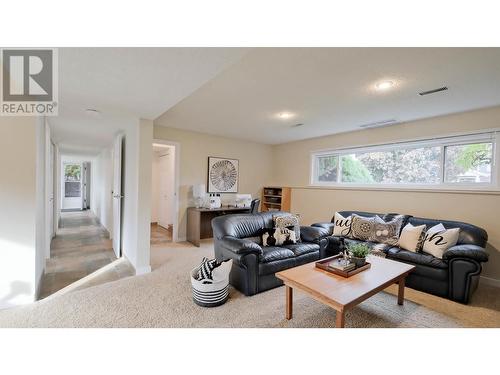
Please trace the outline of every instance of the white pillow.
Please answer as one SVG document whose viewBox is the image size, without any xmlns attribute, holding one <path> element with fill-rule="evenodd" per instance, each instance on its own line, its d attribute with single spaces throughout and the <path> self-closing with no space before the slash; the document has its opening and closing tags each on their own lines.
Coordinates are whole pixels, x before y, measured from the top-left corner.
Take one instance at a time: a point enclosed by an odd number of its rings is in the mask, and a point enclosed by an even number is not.
<svg viewBox="0 0 500 375">
<path fill-rule="evenodd" d="M 402 229 L 398 242 L 398 246 L 403 249 L 413 252 L 417 252 L 422 249 L 423 243 L 425 237 L 425 233 L 426 225 L 414 226 L 409 223 Z"/>
<path fill-rule="evenodd" d="M 334 224 L 333 235 L 335 236 L 339 236 L 350 237 L 352 216 L 347 216 L 349 217 L 345 218 L 337 212 L 336 212 L 334 216 Z"/>
<path fill-rule="evenodd" d="M 456 244 L 458 240 L 460 228 L 454 228 L 446 230 L 444 226 L 440 223 L 427 231 L 424 242 L 423 251 L 441 259 L 445 251 Z"/>
</svg>

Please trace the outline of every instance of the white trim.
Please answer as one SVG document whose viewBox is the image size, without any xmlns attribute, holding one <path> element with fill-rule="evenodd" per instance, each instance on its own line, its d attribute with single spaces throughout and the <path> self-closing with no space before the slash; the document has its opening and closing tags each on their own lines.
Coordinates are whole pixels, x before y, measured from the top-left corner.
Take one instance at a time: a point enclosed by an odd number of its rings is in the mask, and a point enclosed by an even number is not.
<svg viewBox="0 0 500 375">
<path fill-rule="evenodd" d="M 369 188 L 378 189 L 425 190 L 457 190 L 500 191 L 498 172 L 498 167 L 500 164 L 500 156 L 498 150 L 497 143 L 500 139 L 500 129 L 464 134 L 457 134 L 446 136 L 433 137 L 425 139 L 398 141 L 380 144 L 373 144 L 365 146 L 359 146 L 336 148 L 311 151 L 310 156 L 309 186 L 314 187 L 337 187 L 357 189 Z M 412 149 L 422 147 L 441 147 L 440 166 L 440 182 L 435 184 L 360 184 L 344 182 L 340 182 L 341 174 L 341 165 L 340 160 L 341 156 L 353 153 L 359 153 L 391 150 L 401 148 L 405 148 Z M 492 151 L 493 157 L 491 172 L 491 183 L 444 183 L 445 173 L 444 169 L 445 157 L 445 150 L 446 146 L 475 143 L 480 142 L 493 142 L 493 147 Z M 324 182 L 316 181 L 317 169 L 317 158 L 326 155 L 337 156 L 338 160 L 337 171 L 337 182 Z"/>
<path fill-rule="evenodd" d="M 135 269 L 135 272 L 136 276 L 149 273 L 151 272 L 151 267 L 150 265 L 148 266 L 140 267 Z"/>
<path fill-rule="evenodd" d="M 491 128 L 479 130 L 449 133 L 445 135 L 433 136 L 426 136 L 410 138 L 406 138 L 398 140 L 390 141 L 383 143 L 370 143 L 354 145 L 343 147 L 331 148 L 327 148 L 312 150 L 311 153 L 320 153 L 324 152 L 326 153 L 334 151 L 341 150 L 368 148 L 374 146 L 378 146 L 410 143 L 415 142 L 430 140 L 436 140 L 445 138 L 449 138 L 467 136 L 479 135 L 487 133 L 500 133 L 500 126 L 495 128 Z"/>
<path fill-rule="evenodd" d="M 179 200 L 180 178 L 180 156 L 181 144 L 178 142 L 160 139 L 153 139 L 152 143 L 162 144 L 166 145 L 173 146 L 175 150 L 175 175 L 174 188 L 175 192 L 174 201 L 174 213 L 172 233 L 172 242 L 181 242 L 178 235 L 179 229 Z"/>
<path fill-rule="evenodd" d="M 496 279 L 488 277 L 482 276 L 480 276 L 480 283 L 486 285 L 492 286 L 495 287 L 500 288 L 500 279 Z"/>
</svg>

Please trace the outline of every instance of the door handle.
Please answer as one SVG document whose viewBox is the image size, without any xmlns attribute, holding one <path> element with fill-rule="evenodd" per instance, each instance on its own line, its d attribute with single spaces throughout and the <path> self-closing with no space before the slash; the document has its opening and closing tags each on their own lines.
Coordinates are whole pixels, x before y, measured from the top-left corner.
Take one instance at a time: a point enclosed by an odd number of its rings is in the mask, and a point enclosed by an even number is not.
<svg viewBox="0 0 500 375">
<path fill-rule="evenodd" d="M 118 198 L 116 199 L 124 198 L 124 196 L 122 195 L 115 194 L 117 195 L 113 195 L 113 198 Z"/>
</svg>

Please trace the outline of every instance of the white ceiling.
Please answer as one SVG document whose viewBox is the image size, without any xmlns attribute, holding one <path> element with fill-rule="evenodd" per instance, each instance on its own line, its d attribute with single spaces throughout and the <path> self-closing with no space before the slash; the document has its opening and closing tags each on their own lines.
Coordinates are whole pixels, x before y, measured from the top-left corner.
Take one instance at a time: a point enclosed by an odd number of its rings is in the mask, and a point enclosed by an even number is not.
<svg viewBox="0 0 500 375">
<path fill-rule="evenodd" d="M 260 48 L 252 50 L 241 59 L 162 115 L 156 122 L 162 125 L 266 143 L 273 144 L 360 129 L 359 125 L 391 119 L 402 122 L 496 105 L 500 105 L 500 48 Z M 373 87 L 376 82 L 387 79 L 397 82 L 396 88 L 384 92 L 376 92 Z M 417 92 L 432 89 L 448 85 L 448 91 L 422 97 Z M 298 114 L 295 118 L 284 120 L 274 117 L 278 112 L 289 111 Z M 305 123 L 302 127 L 291 128 L 296 123 Z"/>
<path fill-rule="evenodd" d="M 243 56 L 249 50 L 241 48 L 59 48 L 59 116 L 49 118 L 53 139 L 69 152 L 82 152 L 86 154 L 95 154 L 110 143 L 115 133 L 123 127 L 123 121 L 127 118 L 139 118 L 154 119 L 194 91 Z M 87 108 L 97 109 L 103 114 L 99 119 L 85 114 Z"/>
</svg>

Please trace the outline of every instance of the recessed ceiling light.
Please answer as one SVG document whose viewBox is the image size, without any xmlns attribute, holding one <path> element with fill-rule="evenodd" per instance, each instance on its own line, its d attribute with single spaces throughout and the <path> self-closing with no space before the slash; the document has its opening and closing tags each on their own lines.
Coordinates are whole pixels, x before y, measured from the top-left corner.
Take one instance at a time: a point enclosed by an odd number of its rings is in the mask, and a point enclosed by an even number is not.
<svg viewBox="0 0 500 375">
<path fill-rule="evenodd" d="M 276 115 L 281 119 L 285 119 L 283 120 L 289 119 L 295 117 L 295 114 L 290 112 L 281 112 Z"/>
<path fill-rule="evenodd" d="M 383 91 L 391 88 L 396 84 L 392 81 L 386 80 L 387 81 L 382 81 L 377 83 L 375 86 L 376 89 L 380 91 Z"/>
</svg>

